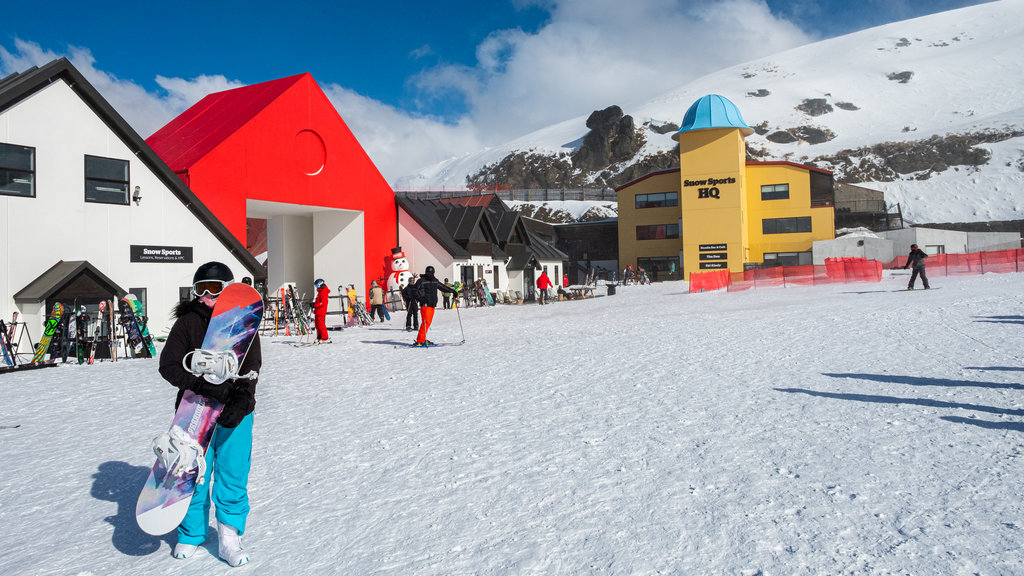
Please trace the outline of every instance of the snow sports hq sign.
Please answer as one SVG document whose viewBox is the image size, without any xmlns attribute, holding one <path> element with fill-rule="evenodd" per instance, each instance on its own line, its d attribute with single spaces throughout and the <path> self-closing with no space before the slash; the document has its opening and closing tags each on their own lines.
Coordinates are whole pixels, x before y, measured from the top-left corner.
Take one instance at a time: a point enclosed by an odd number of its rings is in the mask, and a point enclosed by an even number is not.
<svg viewBox="0 0 1024 576">
<path fill-rule="evenodd" d="M 135 263 L 150 262 L 193 263 L 193 247 L 155 246 L 130 245 L 130 262 Z"/>
</svg>

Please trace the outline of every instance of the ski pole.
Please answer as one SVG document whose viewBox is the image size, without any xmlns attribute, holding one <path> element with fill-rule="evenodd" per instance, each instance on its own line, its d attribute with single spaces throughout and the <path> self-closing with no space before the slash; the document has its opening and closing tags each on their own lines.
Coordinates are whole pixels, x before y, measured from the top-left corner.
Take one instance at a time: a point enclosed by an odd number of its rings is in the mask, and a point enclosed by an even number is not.
<svg viewBox="0 0 1024 576">
<path fill-rule="evenodd" d="M 459 311 L 458 307 L 456 307 L 457 315 L 459 322 L 460 327 L 460 331 L 462 335 L 462 339 L 461 342 L 465 344 L 465 338 L 464 331 L 461 320 L 461 315 Z"/>
</svg>

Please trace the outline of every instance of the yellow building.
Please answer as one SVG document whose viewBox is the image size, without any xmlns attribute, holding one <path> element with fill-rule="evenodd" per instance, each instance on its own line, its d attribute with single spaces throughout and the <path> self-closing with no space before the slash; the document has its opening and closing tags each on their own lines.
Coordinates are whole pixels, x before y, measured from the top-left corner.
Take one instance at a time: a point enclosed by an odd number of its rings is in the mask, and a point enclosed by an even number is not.
<svg viewBox="0 0 1024 576">
<path fill-rule="evenodd" d="M 673 137 L 680 145 L 680 168 L 651 173 L 618 188 L 619 262 L 623 267 L 630 264 L 645 268 L 655 279 L 689 278 L 689 273 L 726 268 L 733 272 L 762 267 L 811 264 L 812 242 L 834 238 L 833 178 L 830 172 L 790 162 L 746 162 L 745 137 L 753 133 L 732 103 L 724 97 L 709 94 L 693 104 L 684 117 L 682 128 Z"/>
</svg>

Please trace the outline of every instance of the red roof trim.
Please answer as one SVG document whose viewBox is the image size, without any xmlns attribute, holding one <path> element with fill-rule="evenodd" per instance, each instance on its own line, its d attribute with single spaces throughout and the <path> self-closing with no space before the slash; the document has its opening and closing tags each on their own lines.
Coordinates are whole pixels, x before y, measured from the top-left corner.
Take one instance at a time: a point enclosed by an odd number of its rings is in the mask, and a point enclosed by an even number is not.
<svg viewBox="0 0 1024 576">
<path fill-rule="evenodd" d="M 617 187 L 614 191 L 619 192 L 626 188 L 634 185 L 642 181 L 650 178 L 675 172 L 676 173 L 680 172 L 680 167 L 665 169 L 649 173 Z"/>
<path fill-rule="evenodd" d="M 747 161 L 745 164 L 749 166 L 754 165 L 785 165 L 796 168 L 806 170 L 813 171 L 825 174 L 832 175 L 833 172 L 812 166 L 788 161 Z"/>
</svg>

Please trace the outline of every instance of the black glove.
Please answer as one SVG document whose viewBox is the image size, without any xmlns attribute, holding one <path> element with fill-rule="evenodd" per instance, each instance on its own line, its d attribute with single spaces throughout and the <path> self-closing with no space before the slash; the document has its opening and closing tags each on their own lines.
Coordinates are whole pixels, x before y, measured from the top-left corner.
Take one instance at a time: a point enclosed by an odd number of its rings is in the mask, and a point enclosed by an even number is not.
<svg viewBox="0 0 1024 576">
<path fill-rule="evenodd" d="M 229 428 L 234 428 L 253 410 L 255 402 L 252 392 L 246 386 L 239 386 L 234 388 L 223 409 L 218 419 L 218 425 Z"/>
<path fill-rule="evenodd" d="M 209 399 L 213 399 L 218 401 L 224 403 L 228 400 L 231 393 L 231 383 L 227 382 L 219 385 L 211 384 L 202 377 L 196 377 L 188 388 L 190 390 Z"/>
</svg>

